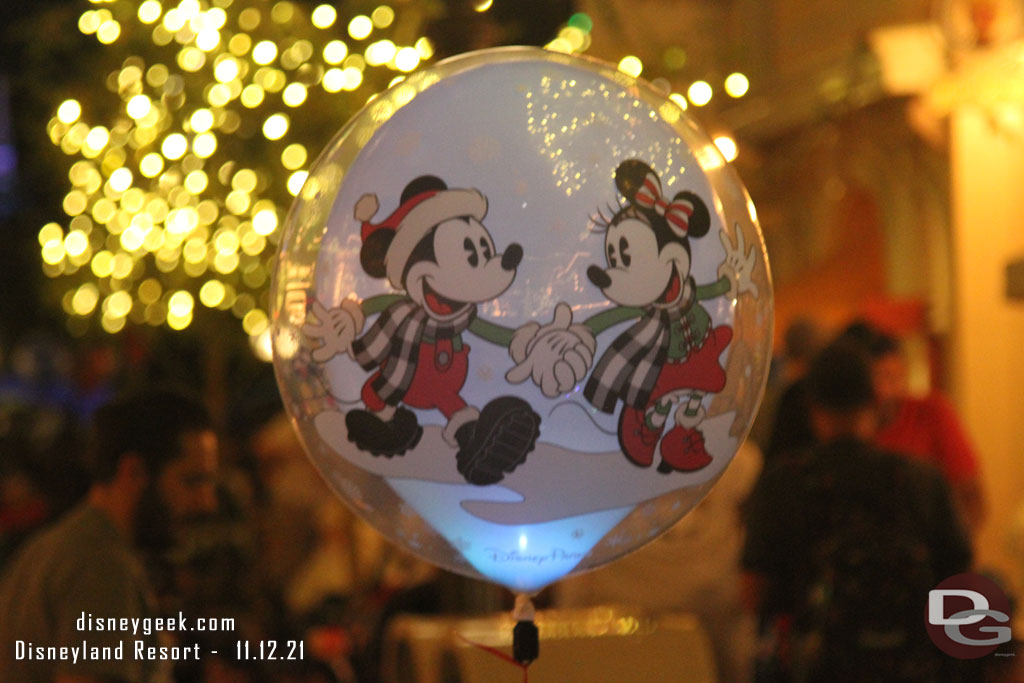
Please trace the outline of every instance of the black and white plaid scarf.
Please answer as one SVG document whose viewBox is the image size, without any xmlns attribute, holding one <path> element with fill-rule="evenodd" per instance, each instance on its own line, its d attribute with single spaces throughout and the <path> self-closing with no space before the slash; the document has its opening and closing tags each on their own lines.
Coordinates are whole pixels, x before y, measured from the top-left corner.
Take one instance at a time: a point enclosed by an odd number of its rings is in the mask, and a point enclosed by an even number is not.
<svg viewBox="0 0 1024 683">
<path fill-rule="evenodd" d="M 409 299 L 403 299 L 393 304 L 381 313 L 364 335 L 352 343 L 352 357 L 367 371 L 380 367 L 380 375 L 373 381 L 372 388 L 383 401 L 392 405 L 398 404 L 411 386 L 416 370 L 420 343 L 425 338 L 431 340 L 455 337 L 466 329 L 476 316 L 476 306 L 468 306 L 455 319 L 443 322 L 432 319 L 422 307 Z"/>
<path fill-rule="evenodd" d="M 601 357 L 590 376 L 583 393 L 590 403 L 603 412 L 610 413 L 614 411 L 616 402 L 620 399 L 628 406 L 640 409 L 645 408 L 653 390 L 661 369 L 668 357 L 671 324 L 683 318 L 684 310 L 676 306 L 666 309 L 651 306 L 646 308 L 642 318 L 614 340 Z"/>
</svg>

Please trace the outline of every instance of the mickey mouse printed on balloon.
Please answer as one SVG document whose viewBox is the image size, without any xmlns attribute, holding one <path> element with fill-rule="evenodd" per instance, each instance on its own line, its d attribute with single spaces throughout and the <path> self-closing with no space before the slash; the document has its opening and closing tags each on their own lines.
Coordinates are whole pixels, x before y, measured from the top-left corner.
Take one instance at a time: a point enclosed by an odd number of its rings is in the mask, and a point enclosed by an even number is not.
<svg viewBox="0 0 1024 683">
<path fill-rule="evenodd" d="M 591 317 L 585 323 L 595 334 L 632 318 L 638 321 L 617 337 L 598 360 L 584 390 L 584 396 L 595 408 L 610 414 L 622 400 L 617 432 L 620 446 L 630 463 L 649 468 L 660 451 L 659 473 L 699 471 L 711 462 L 700 426 L 706 416 L 703 397 L 722 390 L 727 378 L 719 359 L 734 335 L 729 325 L 715 325 L 700 301 L 748 293 L 756 299 L 759 290 L 751 278 L 756 257 L 752 248 L 746 254 L 743 234 L 738 225 L 736 246 L 722 230 L 720 237 L 727 253 L 714 283 L 698 285 L 691 275 L 692 255 L 689 240 L 705 236 L 711 228 L 710 212 L 702 199 L 691 191 L 681 191 L 666 200 L 657 174 L 644 162 L 632 158 L 621 163 L 615 171 L 615 184 L 626 203 L 609 218 L 597 221 L 604 227 L 606 265 L 589 265 L 587 277 L 616 306 Z M 677 404 L 671 429 L 663 436 L 672 408 Z"/>
<path fill-rule="evenodd" d="M 354 216 L 362 224 L 360 262 L 368 276 L 386 279 L 397 293 L 376 295 L 358 302 L 350 298 L 330 310 L 315 300 L 310 308 L 315 320 L 306 322 L 302 333 L 318 345 L 312 352 L 313 360 L 323 363 L 338 354 L 347 354 L 371 374 L 361 389 L 363 408 L 351 410 L 344 416 L 348 438 L 359 450 L 390 458 L 414 450 L 424 432 L 411 408 L 440 411 L 447 420 L 440 436 L 456 453 L 457 470 L 470 484 L 493 485 L 524 462 L 536 444 L 541 418 L 524 399 L 513 396 L 497 396 L 480 409 L 468 404 L 460 394 L 468 374 L 470 347 L 463 339 L 464 332 L 508 349 L 515 364 L 506 375 L 511 383 L 532 378 L 547 397 L 567 391 L 586 376 L 597 344 L 587 327 L 572 323 L 572 310 L 565 304 L 557 305 L 552 322 L 542 325 L 533 321 L 514 330 L 477 316 L 477 305 L 500 297 L 512 284 L 524 253 L 520 244 L 510 243 L 501 254 L 484 224 L 488 200 L 476 189 L 451 188 L 436 176 L 419 176 L 406 185 L 396 209 L 380 223 L 371 223 L 380 206 L 376 194 L 365 194 L 355 203 Z M 363 335 L 365 319 L 376 314 L 376 320 Z"/>
</svg>

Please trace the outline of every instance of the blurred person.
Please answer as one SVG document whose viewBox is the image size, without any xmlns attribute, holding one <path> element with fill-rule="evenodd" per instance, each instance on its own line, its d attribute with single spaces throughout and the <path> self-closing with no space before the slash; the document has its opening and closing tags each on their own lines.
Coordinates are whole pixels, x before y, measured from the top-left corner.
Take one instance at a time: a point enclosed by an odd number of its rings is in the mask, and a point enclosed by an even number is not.
<svg viewBox="0 0 1024 683">
<path fill-rule="evenodd" d="M 13 348 L 6 364 L 0 364 L 0 567 L 22 541 L 67 510 L 84 495 L 86 477 L 78 462 L 69 462 L 66 453 L 81 451 L 83 403 L 71 377 L 73 357 L 65 340 L 49 331 L 37 330 L 23 336 Z"/>
<path fill-rule="evenodd" d="M 707 632 L 713 648 L 720 680 L 738 683 L 751 680 L 756 628 L 752 617 L 744 610 L 740 593 L 740 553 L 743 542 L 741 508 L 757 479 L 761 466 L 761 455 L 756 445 L 747 440 L 740 448 L 720 479 L 698 506 L 656 540 L 608 566 L 561 581 L 556 586 L 554 600 L 558 607 L 581 607 L 611 605 L 640 610 L 644 614 L 690 613 L 696 615 Z"/>
<path fill-rule="evenodd" d="M 417 584 L 434 576 L 431 566 L 407 553 L 396 552 L 380 533 L 356 516 L 331 490 L 307 456 L 287 415 L 280 413 L 267 421 L 250 437 L 248 447 L 255 459 L 265 500 L 260 509 L 261 569 L 269 590 L 278 595 L 293 616 L 300 616 L 316 608 L 321 601 L 340 596 L 349 597 L 362 591 L 386 588 L 393 590 Z"/>
<path fill-rule="evenodd" d="M 261 587 L 277 613 L 271 629 L 287 624 L 299 629 L 304 625 L 309 641 L 307 656 L 329 662 L 338 670 L 349 670 L 353 664 L 361 667 L 361 680 L 376 680 L 377 630 L 389 613 L 394 596 L 429 583 L 438 573 L 432 565 L 392 545 L 375 529 L 352 512 L 332 490 L 307 456 L 287 415 L 281 411 L 265 420 L 245 440 L 247 450 L 254 460 L 261 499 L 256 511 L 259 529 L 258 570 Z"/>
<path fill-rule="evenodd" d="M 133 655 L 133 640 L 142 639 L 149 645 L 166 645 L 159 634 L 146 635 L 114 630 L 90 630 L 84 619 L 138 619 L 157 616 L 154 598 L 142 563 L 145 552 L 164 553 L 187 521 L 214 511 L 216 504 L 217 441 L 207 412 L 200 402 L 170 390 L 152 389 L 115 399 L 96 412 L 89 454 L 92 482 L 84 500 L 23 547 L 0 582 L 0 681 L 78 683 L 155 681 L 166 675 L 165 662 L 138 661 Z M 42 659 L 17 656 L 16 642 L 21 641 L 28 648 L 77 647 L 117 648 L 125 639 L 123 658 L 65 660 L 47 655 Z"/>
<path fill-rule="evenodd" d="M 17 456 L 0 442 L 0 569 L 2 569 L 17 547 L 47 521 L 50 514 L 51 505 L 50 501 L 23 466 L 17 462 Z"/>
<path fill-rule="evenodd" d="M 761 428 L 765 463 L 774 463 L 789 452 L 811 446 L 814 442 L 814 435 L 810 423 L 806 382 L 804 377 L 812 361 L 824 344 L 825 336 L 820 326 L 811 318 L 801 317 L 793 321 L 786 330 L 784 337 L 785 349 L 780 381 L 781 387 L 774 398 L 766 391 L 767 406 L 763 402 L 761 412 L 764 416 L 757 421 L 768 424 L 768 434 L 763 434 L 765 428 Z"/>
<path fill-rule="evenodd" d="M 848 326 L 841 336 L 860 344 L 871 357 L 875 392 L 878 402 L 879 427 L 875 440 L 879 447 L 903 453 L 930 462 L 942 472 L 950 486 L 964 522 L 972 535 L 980 528 L 985 516 L 986 504 L 980 480 L 978 459 L 962 424 L 948 399 L 935 390 L 922 397 L 912 396 L 908 389 L 906 361 L 897 340 L 865 322 L 857 321 Z"/>
<path fill-rule="evenodd" d="M 328 487 L 307 458 L 288 418 L 282 411 L 265 420 L 246 440 L 246 447 L 256 467 L 259 501 L 255 512 L 258 523 L 261 583 L 277 600 L 284 601 L 289 585 L 319 543 L 320 533 L 317 522 L 323 508 L 332 505 L 335 500 Z M 334 586 L 337 591 L 347 593 L 351 588 L 352 576 L 347 561 L 342 559 Z"/>
<path fill-rule="evenodd" d="M 944 681 L 951 660 L 931 645 L 923 622 L 928 592 L 940 581 L 969 567 L 971 550 L 945 480 L 934 466 L 874 446 L 878 417 L 870 361 L 862 349 L 848 342 L 832 344 L 817 357 L 807 377 L 812 423 L 819 444 L 765 472 L 751 497 L 743 559 L 746 602 L 761 618 L 761 643 L 757 681 Z"/>
</svg>

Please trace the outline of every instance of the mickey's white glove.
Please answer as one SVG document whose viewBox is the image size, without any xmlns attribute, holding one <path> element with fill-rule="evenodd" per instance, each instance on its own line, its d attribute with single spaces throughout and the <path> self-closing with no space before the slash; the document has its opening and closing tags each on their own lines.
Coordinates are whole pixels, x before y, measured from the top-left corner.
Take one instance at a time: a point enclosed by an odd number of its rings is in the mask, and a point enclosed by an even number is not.
<svg viewBox="0 0 1024 683">
<path fill-rule="evenodd" d="M 596 348 L 596 342 L 590 329 L 583 324 L 572 324 L 572 309 L 564 302 L 556 305 L 552 321 L 543 326 L 535 322 L 527 323 L 516 330 L 509 347 L 510 355 L 516 365 L 504 375 L 509 383 L 518 384 L 530 377 L 546 397 L 552 398 L 568 392 L 585 377 L 591 365 Z"/>
<path fill-rule="evenodd" d="M 742 230 L 738 223 L 734 225 L 738 243 L 733 244 L 731 239 L 723 230 L 719 233 L 721 241 L 725 249 L 726 257 L 719 267 L 718 272 L 719 277 L 726 276 L 730 279 L 729 297 L 734 298 L 743 293 L 748 292 L 756 299 L 759 292 L 757 284 L 753 282 L 752 275 L 756 262 L 756 256 L 753 246 L 745 250 L 745 242 Z"/>
<path fill-rule="evenodd" d="M 365 317 L 358 303 L 351 299 L 346 299 L 338 307 L 327 310 L 319 301 L 313 300 L 310 312 L 315 318 L 315 322 L 308 318 L 301 331 L 308 339 L 322 342 L 312 352 L 313 361 L 326 362 L 337 354 L 351 354 L 351 343 L 362 330 L 365 321 Z"/>
</svg>

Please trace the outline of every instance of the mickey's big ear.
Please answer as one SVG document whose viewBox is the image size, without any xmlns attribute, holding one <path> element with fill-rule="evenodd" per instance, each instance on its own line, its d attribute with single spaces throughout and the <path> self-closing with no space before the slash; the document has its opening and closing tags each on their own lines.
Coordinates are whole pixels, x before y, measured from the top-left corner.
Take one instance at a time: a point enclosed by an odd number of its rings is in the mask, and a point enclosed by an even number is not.
<svg viewBox="0 0 1024 683">
<path fill-rule="evenodd" d="M 689 191 L 684 191 L 676 194 L 673 198 L 673 203 L 677 200 L 687 200 L 693 207 L 693 214 L 688 218 L 687 233 L 688 237 L 698 238 L 708 234 L 710 227 L 710 215 L 708 207 L 698 195 Z"/>
<path fill-rule="evenodd" d="M 615 183 L 617 188 L 621 195 L 633 204 L 637 192 L 643 184 L 644 180 L 648 174 L 653 172 L 649 166 L 640 160 L 631 159 L 622 162 L 617 168 L 615 174 Z"/>
<path fill-rule="evenodd" d="M 365 272 L 373 278 L 384 278 L 386 274 L 385 255 L 395 235 L 395 231 L 390 229 L 377 229 L 366 237 L 360 252 L 360 262 Z"/>
<path fill-rule="evenodd" d="M 403 191 L 399 202 L 404 204 L 409 199 L 424 192 L 433 191 L 439 191 L 448 189 L 446 183 L 438 177 L 430 175 L 424 175 L 416 178 L 409 182 Z"/>
</svg>

